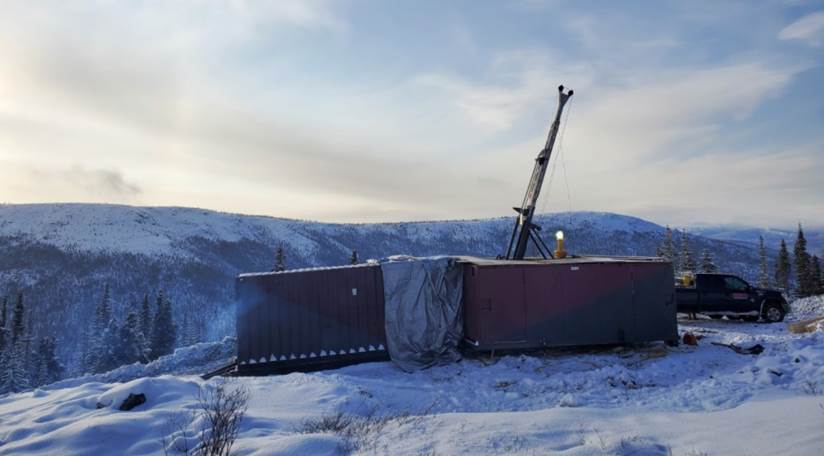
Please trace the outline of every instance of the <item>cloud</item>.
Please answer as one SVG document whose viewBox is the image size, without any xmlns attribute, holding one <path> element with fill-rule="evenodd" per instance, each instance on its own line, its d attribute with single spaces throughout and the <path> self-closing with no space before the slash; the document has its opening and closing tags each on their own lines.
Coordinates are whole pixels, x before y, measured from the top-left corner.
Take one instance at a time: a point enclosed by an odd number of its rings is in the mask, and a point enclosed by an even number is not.
<svg viewBox="0 0 824 456">
<path fill-rule="evenodd" d="M 497 131 L 503 131 L 512 128 L 515 123 L 524 117 L 535 113 L 537 105 L 545 112 L 547 100 L 553 100 L 557 91 L 558 81 L 574 81 L 576 88 L 587 87 L 592 78 L 590 67 L 573 62 L 562 65 L 558 59 L 545 53 L 527 49 L 498 54 L 491 59 L 486 78 L 489 82 L 442 73 L 424 73 L 412 78 L 412 84 L 431 90 L 442 92 L 448 101 L 473 123 Z"/>
<path fill-rule="evenodd" d="M 813 46 L 821 46 L 824 42 L 824 11 L 818 11 L 804 16 L 782 29 L 778 35 L 779 39 L 784 40 L 798 40 Z"/>
<path fill-rule="evenodd" d="M 473 15 L 460 15 L 460 27 L 447 36 L 461 52 L 453 61 L 436 61 L 424 40 L 408 46 L 401 27 L 392 40 L 376 40 L 368 11 L 346 19 L 331 2 L 205 2 L 209 9 L 186 2 L 152 3 L 55 4 L 48 10 L 25 3 L 12 4 L 0 20 L 0 155 L 0 161 L 28 165 L 0 168 L 0 192 L 18 201 L 84 200 L 185 205 L 295 217 L 351 221 L 475 217 L 509 214 L 509 208 L 521 200 L 535 155 L 543 144 L 561 81 L 575 88 L 562 150 L 568 174 L 557 168 L 547 209 L 568 209 L 562 177 L 568 175 L 575 209 L 600 209 L 662 217 L 697 216 L 703 206 L 707 220 L 752 209 L 749 203 L 724 209 L 714 207 L 713 180 L 743 179 L 753 187 L 727 189 L 729 198 L 776 199 L 775 217 L 796 216 L 787 189 L 798 183 L 817 189 L 813 181 L 776 173 L 768 179 L 742 174 L 744 169 L 782 169 L 779 159 L 748 164 L 752 158 L 771 153 L 798 164 L 814 153 L 797 145 L 810 138 L 794 139 L 785 151 L 798 159 L 749 146 L 761 137 L 747 123 L 766 103 L 780 96 L 798 73 L 810 67 L 792 56 L 754 47 L 742 53 L 738 42 L 708 57 L 694 36 L 678 33 L 698 22 L 694 17 L 680 29 L 669 27 L 680 14 L 642 28 L 632 8 L 621 9 L 620 18 L 576 9 L 571 27 L 542 27 L 560 35 L 499 38 Z M 365 60 L 389 51 L 401 58 L 376 65 Z M 780 25 L 765 34 L 772 44 Z M 726 24 L 713 13 L 713 27 Z M 525 14 L 538 15 L 541 11 L 532 7 Z M 696 25 L 696 34 L 710 33 Z M 742 163 L 733 170 L 724 164 Z"/>
<path fill-rule="evenodd" d="M 120 171 L 111 169 L 89 169 L 79 165 L 68 167 L 47 167 L 12 161 L 3 161 L 5 187 L 18 196 L 22 202 L 35 202 L 46 200 L 101 202 L 135 202 L 142 192 L 142 187 L 126 179 Z"/>
</svg>

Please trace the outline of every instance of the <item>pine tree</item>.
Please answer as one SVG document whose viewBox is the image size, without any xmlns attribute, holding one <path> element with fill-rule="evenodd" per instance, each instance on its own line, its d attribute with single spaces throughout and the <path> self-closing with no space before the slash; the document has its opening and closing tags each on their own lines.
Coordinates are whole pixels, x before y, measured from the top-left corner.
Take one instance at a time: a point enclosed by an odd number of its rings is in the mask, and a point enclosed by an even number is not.
<svg viewBox="0 0 824 456">
<path fill-rule="evenodd" d="M 14 308 L 12 318 L 11 337 L 9 343 L 0 360 L 0 394 L 15 392 L 19 392 L 29 388 L 29 382 L 28 371 L 25 361 L 26 354 L 23 337 L 25 333 L 24 322 L 24 315 L 23 296 L 22 293 L 18 295 L 17 303 Z"/>
<path fill-rule="evenodd" d="M 175 345 L 177 329 L 174 324 L 173 320 L 171 304 L 161 291 L 158 295 L 156 303 L 156 309 L 152 327 L 152 334 L 150 342 L 150 358 L 155 359 L 172 352 Z"/>
<path fill-rule="evenodd" d="M 796 274 L 797 294 L 801 297 L 809 296 L 813 293 L 812 286 L 812 279 L 810 271 L 810 259 L 806 249 L 806 240 L 800 223 L 799 222 L 797 236 L 794 248 L 794 263 Z"/>
<path fill-rule="evenodd" d="M 708 249 L 704 249 L 702 252 L 701 262 L 700 269 L 702 273 L 715 273 L 719 270 L 715 264 L 712 256 Z"/>
<path fill-rule="evenodd" d="M 145 351 L 145 343 L 140 326 L 140 320 L 136 312 L 130 312 L 122 324 L 119 328 L 114 353 L 114 358 L 119 365 L 130 364 L 137 362 L 146 362 Z"/>
<path fill-rule="evenodd" d="M 4 352 L 6 344 L 6 336 L 7 328 L 6 330 L 7 316 L 7 309 L 8 297 L 4 296 L 2 304 L 2 309 L 0 312 L 0 356 Z"/>
<path fill-rule="evenodd" d="M 103 372 L 111 364 L 110 351 L 110 345 L 116 335 L 113 334 L 115 325 L 112 318 L 110 299 L 110 289 L 108 283 L 104 287 L 103 294 L 95 311 L 94 318 L 89 328 L 87 338 L 87 350 L 84 355 L 83 362 L 85 369 L 89 372 Z"/>
<path fill-rule="evenodd" d="M 144 353 L 148 353 L 149 347 L 148 343 L 151 336 L 152 315 L 150 302 L 148 294 L 144 294 L 144 296 L 141 307 L 139 323 L 140 332 L 144 341 Z"/>
<path fill-rule="evenodd" d="M 659 246 L 657 250 L 657 255 L 673 263 L 676 263 L 676 258 L 672 230 L 667 225 L 664 238 Z"/>
<path fill-rule="evenodd" d="M 811 259 L 811 274 L 812 278 L 811 282 L 812 290 L 813 294 L 824 294 L 824 278 L 822 278 L 822 272 L 821 268 L 820 261 L 817 255 L 813 255 Z"/>
<path fill-rule="evenodd" d="M 350 258 L 350 264 L 358 264 L 359 262 L 359 260 L 357 250 L 354 250 L 353 248 Z"/>
<path fill-rule="evenodd" d="M 764 242 L 763 236 L 759 236 L 759 274 L 757 283 L 758 287 L 765 288 L 769 288 L 770 284 L 766 250 Z"/>
<path fill-rule="evenodd" d="M 789 253 L 785 241 L 782 239 L 780 244 L 779 255 L 776 262 L 776 270 L 775 277 L 776 283 L 780 290 L 786 293 L 790 292 L 790 285 L 791 265 L 789 257 Z"/>
<path fill-rule="evenodd" d="M 140 321 L 139 319 L 140 330 L 145 336 L 149 336 L 151 332 L 151 322 L 152 318 L 150 301 L 148 294 L 144 294 L 140 312 Z"/>
<path fill-rule="evenodd" d="M 681 273 L 695 273 L 695 264 L 692 258 L 692 255 L 690 250 L 688 237 L 686 233 L 683 233 L 681 237 L 681 246 L 679 268 Z"/>
<path fill-rule="evenodd" d="M 285 255 L 282 242 L 278 247 L 276 253 L 275 265 L 272 271 L 275 272 L 280 272 L 286 270 L 285 261 Z"/>
<path fill-rule="evenodd" d="M 53 383 L 61 378 L 64 370 L 63 367 L 57 359 L 55 350 L 56 346 L 54 337 L 42 337 L 39 341 L 35 358 L 35 365 L 33 381 L 32 382 L 33 386 L 39 386 Z"/>
<path fill-rule="evenodd" d="M 180 341 L 179 346 L 189 346 L 197 343 L 201 341 L 200 325 L 198 320 L 188 308 L 184 313 L 183 321 L 180 326 Z"/>
<path fill-rule="evenodd" d="M 24 318 L 25 314 L 24 303 L 24 298 L 22 293 L 19 292 L 17 302 L 13 311 L 10 343 L 13 345 L 19 342 L 23 343 L 23 337 L 25 333 Z"/>
</svg>

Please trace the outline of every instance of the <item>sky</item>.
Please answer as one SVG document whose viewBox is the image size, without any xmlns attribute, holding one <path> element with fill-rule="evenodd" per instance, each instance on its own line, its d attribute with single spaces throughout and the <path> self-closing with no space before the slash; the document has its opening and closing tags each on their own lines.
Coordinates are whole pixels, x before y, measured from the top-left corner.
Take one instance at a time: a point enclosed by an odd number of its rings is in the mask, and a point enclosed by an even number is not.
<svg viewBox="0 0 824 456">
<path fill-rule="evenodd" d="M 737 223 L 763 227 L 824 226 L 824 1 L 511 1 L 185 1 L 11 1 L 4 2 L 0 23 L 0 203 L 88 202 L 192 207 L 322 221 L 357 222 L 479 218 L 510 215 L 523 198 L 535 157 L 544 144 L 561 83 L 574 89 L 539 206 L 541 212 L 592 210 L 630 214 L 663 224 Z"/>
</svg>

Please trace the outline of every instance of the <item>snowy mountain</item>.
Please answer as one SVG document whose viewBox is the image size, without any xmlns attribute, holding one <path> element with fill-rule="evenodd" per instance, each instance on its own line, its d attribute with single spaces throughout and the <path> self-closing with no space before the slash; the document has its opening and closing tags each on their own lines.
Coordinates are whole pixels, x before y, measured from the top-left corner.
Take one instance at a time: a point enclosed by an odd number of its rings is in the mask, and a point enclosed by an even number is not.
<svg viewBox="0 0 824 456">
<path fill-rule="evenodd" d="M 791 250 L 797 235 L 797 229 L 758 228 L 750 226 L 734 225 L 701 225 L 688 228 L 688 232 L 715 239 L 736 242 L 741 242 L 757 244 L 759 236 L 763 236 L 766 245 L 773 250 L 777 250 L 782 238 Z M 824 257 L 824 229 L 812 229 L 808 227 L 803 227 L 809 253 Z"/>
<path fill-rule="evenodd" d="M 367 224 L 335 224 L 223 213 L 191 208 L 74 204 L 46 204 L 38 205 L 0 205 L 0 297 L 24 293 L 31 336 L 54 335 L 58 343 L 58 354 L 73 375 L 76 371 L 92 315 L 106 285 L 110 286 L 114 315 L 125 316 L 125 309 L 134 310 L 147 294 L 152 298 L 160 289 L 172 300 L 176 324 L 195 327 L 198 340 L 217 340 L 234 333 L 233 280 L 239 272 L 271 270 L 276 248 L 282 244 L 288 268 L 345 264 L 355 249 L 362 260 L 397 254 L 423 255 L 444 254 L 494 256 L 503 253 L 511 233 L 512 217 L 478 220 Z M 576 212 L 544 215 L 537 218 L 547 234 L 563 228 L 569 252 L 579 254 L 653 255 L 665 232 L 663 227 L 637 218 L 609 213 Z M 689 237 L 694 259 L 704 248 L 712 252 L 722 270 L 738 273 L 753 280 L 758 257 L 752 245 L 696 237 Z"/>
</svg>

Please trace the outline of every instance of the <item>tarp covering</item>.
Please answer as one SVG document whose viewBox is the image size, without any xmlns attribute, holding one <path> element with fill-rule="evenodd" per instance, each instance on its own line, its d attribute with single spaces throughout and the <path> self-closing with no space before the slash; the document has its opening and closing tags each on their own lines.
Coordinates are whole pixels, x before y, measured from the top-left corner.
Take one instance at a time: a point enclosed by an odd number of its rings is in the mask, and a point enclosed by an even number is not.
<svg viewBox="0 0 824 456">
<path fill-rule="evenodd" d="M 458 361 L 461 357 L 457 347 L 463 337 L 462 296 L 463 281 L 462 268 L 455 258 L 442 257 L 417 258 L 413 257 L 391 257 L 381 264 L 383 276 L 385 303 L 385 326 L 388 352 L 392 361 L 405 371 L 412 372 L 436 365 Z"/>
</svg>

